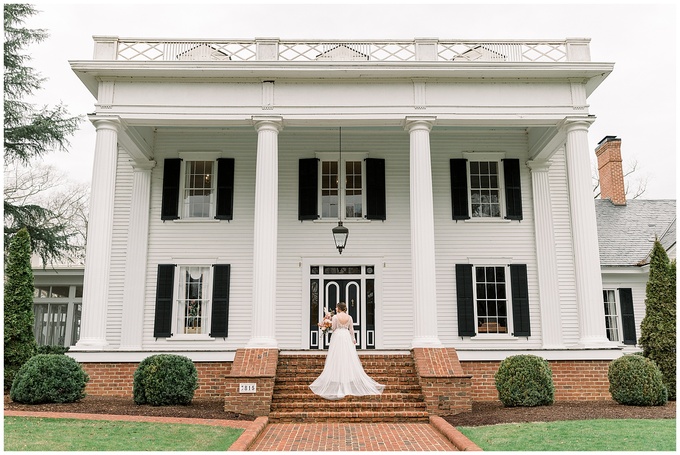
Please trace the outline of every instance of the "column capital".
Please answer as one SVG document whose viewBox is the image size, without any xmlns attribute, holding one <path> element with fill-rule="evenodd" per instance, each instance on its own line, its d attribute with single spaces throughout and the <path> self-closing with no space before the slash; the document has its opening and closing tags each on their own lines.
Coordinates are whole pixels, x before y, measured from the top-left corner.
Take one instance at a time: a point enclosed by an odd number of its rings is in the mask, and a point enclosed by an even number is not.
<svg viewBox="0 0 680 455">
<path fill-rule="evenodd" d="M 147 161 L 135 160 L 130 160 L 130 162 L 134 172 L 150 171 L 154 168 L 157 163 L 156 161 L 152 160 Z"/>
<path fill-rule="evenodd" d="M 426 130 L 430 132 L 436 121 L 436 116 L 407 116 L 404 121 L 404 129 L 410 132 L 417 130 Z"/>
<path fill-rule="evenodd" d="M 120 118 L 116 116 L 106 117 L 99 117 L 91 116 L 89 118 L 93 125 L 95 126 L 96 130 L 100 130 L 105 129 L 112 130 L 116 132 L 120 132 L 122 128 L 122 123 Z"/>
<path fill-rule="evenodd" d="M 560 127 L 568 133 L 570 132 L 579 130 L 587 132 L 590 126 L 595 120 L 595 116 L 589 116 L 587 117 L 566 117 L 561 123 Z"/>
<path fill-rule="evenodd" d="M 527 160 L 526 165 L 531 169 L 532 173 L 537 172 L 548 172 L 550 167 L 552 163 L 548 160 Z"/>
<path fill-rule="evenodd" d="M 251 120 L 254 126 L 258 132 L 262 130 L 269 130 L 274 131 L 278 133 L 283 129 L 283 118 L 280 116 L 252 116 Z"/>
</svg>

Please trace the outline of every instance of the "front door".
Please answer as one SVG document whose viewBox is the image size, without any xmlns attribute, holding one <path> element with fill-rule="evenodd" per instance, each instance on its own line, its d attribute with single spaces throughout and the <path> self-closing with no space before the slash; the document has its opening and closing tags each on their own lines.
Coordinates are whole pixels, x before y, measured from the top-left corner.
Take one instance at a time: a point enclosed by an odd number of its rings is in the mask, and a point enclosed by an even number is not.
<svg viewBox="0 0 680 455">
<path fill-rule="evenodd" d="M 331 336 L 329 332 L 323 333 L 318 328 L 317 323 L 322 320 L 325 310 L 334 311 L 337 303 L 342 301 L 346 303 L 348 313 L 353 319 L 357 349 L 375 349 L 375 333 L 374 266 L 312 266 L 311 270 L 310 321 L 310 349 L 327 349 Z"/>
</svg>

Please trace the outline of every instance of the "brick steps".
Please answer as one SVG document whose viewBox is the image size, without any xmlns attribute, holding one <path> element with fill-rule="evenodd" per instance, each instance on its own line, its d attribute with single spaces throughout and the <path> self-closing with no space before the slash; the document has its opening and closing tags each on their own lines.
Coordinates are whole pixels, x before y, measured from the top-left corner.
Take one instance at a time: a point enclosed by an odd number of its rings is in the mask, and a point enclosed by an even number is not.
<svg viewBox="0 0 680 455">
<path fill-rule="evenodd" d="M 348 411 L 337 412 L 333 411 L 293 411 L 289 412 L 283 411 L 270 411 L 269 418 L 271 422 L 340 422 L 346 423 L 365 422 L 426 422 L 430 419 L 427 411 L 405 411 L 401 412 L 379 411 L 368 411 L 363 410 L 354 412 Z"/>
<path fill-rule="evenodd" d="M 349 396 L 337 401 L 326 400 L 316 395 L 308 387 L 322 372 L 326 359 L 326 355 L 279 355 L 269 419 L 273 422 L 324 422 L 328 421 L 365 422 L 427 421 L 429 417 L 412 356 L 403 354 L 381 355 L 360 355 L 363 367 L 367 374 L 387 387 L 382 395 L 358 397 Z"/>
</svg>

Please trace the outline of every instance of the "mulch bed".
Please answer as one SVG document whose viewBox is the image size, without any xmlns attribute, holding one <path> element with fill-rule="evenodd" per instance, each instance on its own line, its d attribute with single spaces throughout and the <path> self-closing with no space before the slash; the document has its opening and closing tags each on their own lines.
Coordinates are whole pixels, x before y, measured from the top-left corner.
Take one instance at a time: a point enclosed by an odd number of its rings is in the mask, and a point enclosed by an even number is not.
<svg viewBox="0 0 680 455">
<path fill-rule="evenodd" d="M 665 405 L 652 407 L 625 406 L 609 401 L 571 402 L 558 402 L 550 406 L 505 408 L 498 402 L 475 402 L 472 407 L 472 411 L 445 418 L 452 426 L 480 426 L 507 423 L 542 422 L 569 420 L 608 419 L 665 419 L 676 418 L 676 402 L 669 402 Z M 194 399 L 190 405 L 164 406 L 136 405 L 131 398 L 88 396 L 78 402 L 61 404 L 55 403 L 30 405 L 12 402 L 6 394 L 4 400 L 4 410 L 11 410 L 41 412 L 59 412 L 170 417 L 196 418 L 205 419 L 254 420 L 254 417 L 232 413 L 228 413 L 223 410 L 224 400 L 206 399 Z"/>
<path fill-rule="evenodd" d="M 474 402 L 471 411 L 444 418 L 454 427 L 465 426 L 481 426 L 510 423 L 539 422 L 546 422 L 570 420 L 607 419 L 671 419 L 676 418 L 676 401 L 669 401 L 665 406 L 627 406 L 621 405 L 611 400 L 605 401 L 573 402 L 557 402 L 550 406 L 520 407 L 505 408 L 500 402 Z"/>
</svg>

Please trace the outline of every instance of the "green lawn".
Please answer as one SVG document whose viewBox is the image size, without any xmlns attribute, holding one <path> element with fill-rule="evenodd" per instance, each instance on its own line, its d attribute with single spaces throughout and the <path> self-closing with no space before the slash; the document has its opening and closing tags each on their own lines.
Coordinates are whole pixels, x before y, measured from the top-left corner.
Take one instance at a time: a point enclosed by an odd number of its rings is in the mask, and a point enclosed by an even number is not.
<svg viewBox="0 0 680 455">
<path fill-rule="evenodd" d="M 26 417 L 4 417 L 4 451 L 222 451 L 227 450 L 243 431 L 242 429 L 189 424 L 165 424 L 142 422 L 128 422 Z"/>
<path fill-rule="evenodd" d="M 457 427 L 461 432 L 485 451 L 662 451 L 676 451 L 676 419 L 599 419 L 594 420 L 566 421 L 542 423 L 507 424 L 478 427 Z"/>
</svg>

